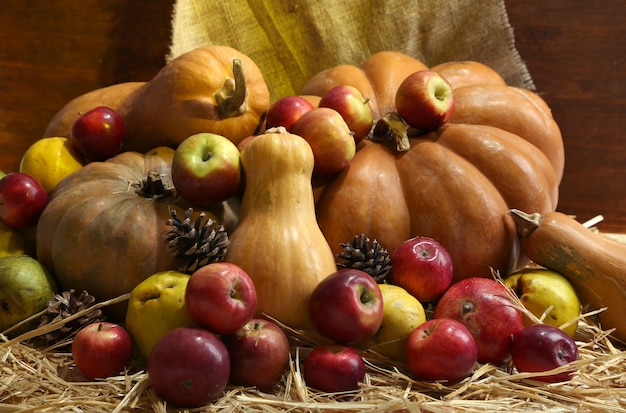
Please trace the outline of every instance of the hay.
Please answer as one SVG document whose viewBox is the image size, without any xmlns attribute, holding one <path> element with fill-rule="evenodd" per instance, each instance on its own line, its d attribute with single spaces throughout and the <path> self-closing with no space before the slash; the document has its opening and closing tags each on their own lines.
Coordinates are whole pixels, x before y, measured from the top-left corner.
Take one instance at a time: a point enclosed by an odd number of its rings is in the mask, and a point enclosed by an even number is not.
<svg viewBox="0 0 626 413">
<path fill-rule="evenodd" d="M 283 326 L 293 343 L 290 366 L 283 379 L 271 395 L 252 388 L 229 386 L 219 400 L 203 408 L 184 410 L 190 412 L 277 412 L 282 411 L 305 412 L 343 412 L 392 411 L 445 413 L 454 412 L 590 412 L 626 412 L 626 373 L 624 369 L 626 354 L 621 347 L 609 338 L 608 333 L 593 323 L 595 312 L 581 315 L 577 336 L 581 357 L 578 361 L 553 371 L 574 367 L 578 370 L 568 383 L 547 384 L 532 379 L 536 374 L 517 372 L 510 368 L 500 368 L 490 365 L 478 365 L 473 375 L 460 383 L 449 386 L 439 383 L 413 380 L 402 363 L 393 362 L 370 351 L 364 353 L 368 371 L 365 381 L 359 391 L 345 394 L 325 394 L 306 387 L 300 369 L 300 362 L 316 343 L 316 338 L 304 331 L 293 330 Z M 125 374 L 104 380 L 86 381 L 71 363 L 71 338 L 47 347 L 36 341 L 38 337 L 64 323 L 59 322 L 36 329 L 11 340 L 5 339 L 0 344 L 1 371 L 0 376 L 0 412 L 152 412 L 161 413 L 177 411 L 158 398 L 150 387 L 145 370 L 145 361 L 136 357 Z M 128 298 L 124 296 L 100 305 L 105 306 Z"/>
</svg>

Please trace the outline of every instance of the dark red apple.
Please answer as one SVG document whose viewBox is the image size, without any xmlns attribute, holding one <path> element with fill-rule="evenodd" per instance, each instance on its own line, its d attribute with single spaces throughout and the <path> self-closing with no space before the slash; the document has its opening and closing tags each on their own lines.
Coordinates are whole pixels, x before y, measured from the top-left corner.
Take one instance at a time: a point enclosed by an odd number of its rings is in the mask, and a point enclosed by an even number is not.
<svg viewBox="0 0 626 413">
<path fill-rule="evenodd" d="M 306 385 L 317 390 L 325 392 L 342 392 L 353 391 L 359 389 L 359 383 L 363 382 L 366 372 L 365 364 L 363 358 L 353 347 L 329 344 L 327 345 L 318 345 L 310 352 L 304 361 L 302 368 L 303 375 Z"/>
<path fill-rule="evenodd" d="M 452 87 L 439 73 L 428 70 L 421 70 L 410 75 L 399 85 L 395 98 L 396 110 L 403 120 L 412 127 L 422 130 L 434 130 L 446 123 L 452 115 L 455 107 L 455 100 Z"/>
<path fill-rule="evenodd" d="M 401 243 L 393 252 L 391 258 L 392 268 L 390 274 L 390 281 L 406 290 L 423 303 L 434 301 L 444 293 L 452 283 L 454 273 L 452 258 L 444 246 L 430 237 L 416 236 Z"/>
<path fill-rule="evenodd" d="M 339 112 L 333 109 L 322 107 L 318 107 L 303 114 L 294 125 L 291 132 L 304 138 L 310 144 L 314 157 L 314 173 L 321 175 L 333 175 L 346 168 L 356 153 L 356 144 L 349 128 Z"/>
<path fill-rule="evenodd" d="M 368 274 L 360 270 L 349 268 L 343 268 L 331 274 L 322 280 L 313 291 L 309 300 L 308 310 L 310 319 L 317 332 L 326 337 L 341 344 L 348 344 L 357 343 L 372 337 L 380 327 L 383 317 L 383 305 L 382 294 L 376 281 Z"/>
<path fill-rule="evenodd" d="M 257 296 L 254 284 L 249 275 L 241 268 L 235 264 L 224 262 L 214 262 L 199 268 L 191 276 L 187 284 L 185 292 L 185 303 L 188 313 L 195 322 L 217 334 L 228 334 L 233 333 L 246 324 L 255 313 L 257 304 Z"/>
<path fill-rule="evenodd" d="M 228 352 L 225 346 L 217 336 L 205 329 L 197 327 L 178 327 L 168 332 L 157 342 L 149 356 L 147 368 L 149 382 L 158 396 L 173 405 L 180 407 L 196 407 L 204 405 L 220 397 L 228 383 L 230 368 L 230 362 Z"/>
<path fill-rule="evenodd" d="M 545 324 L 537 324 L 527 327 L 513 335 L 512 350 L 512 360 L 515 367 L 519 372 L 543 372 L 551 370 L 575 361 L 579 358 L 579 350 L 573 338 L 559 328 Z M 537 376 L 532 378 L 542 381 L 553 383 L 567 381 L 571 379 L 574 373 L 573 369 L 553 374 Z"/>
<path fill-rule="evenodd" d="M 221 135 L 210 133 L 199 133 L 189 137 L 179 144 L 175 151 L 174 157 L 172 161 L 171 174 L 172 180 L 177 191 L 182 197 L 190 202 L 200 206 L 210 206 L 218 204 L 230 198 L 239 191 L 241 182 L 241 172 L 240 153 L 236 145 L 227 138 Z"/>
<path fill-rule="evenodd" d="M 290 344 L 288 338 L 280 327 L 272 321 L 266 319 L 254 318 L 234 333 L 221 337 L 230 355 L 230 382 L 236 385 L 249 386 L 254 386 L 262 390 L 270 390 L 281 378 L 285 372 L 290 358 Z"/>
<path fill-rule="evenodd" d="M 287 131 L 291 132 L 294 124 L 303 114 L 313 109 L 313 105 L 303 97 L 295 95 L 290 95 L 278 99 L 272 104 L 268 110 L 266 120 L 266 128 L 268 129 L 274 127 L 283 126 Z"/>
<path fill-rule="evenodd" d="M 70 139 L 76 147 L 85 157 L 89 161 L 103 161 L 112 157 L 120 153 L 123 143 L 125 135 L 125 122 L 119 113 L 110 107 L 102 106 L 98 106 L 83 114 L 76 120 L 72 127 Z"/>
<path fill-rule="evenodd" d="M 472 335 L 464 324 L 448 317 L 429 320 L 421 324 L 409 335 L 406 346 L 406 362 L 409 369 L 415 377 L 420 380 L 444 381 L 450 384 L 458 382 L 471 374 L 477 361 L 477 345 Z"/>
<path fill-rule="evenodd" d="M 73 340 L 71 350 L 73 359 L 77 369 L 88 379 L 103 378 L 114 376 L 122 372 L 132 357 L 133 346 L 129 333 L 120 325 L 109 322 L 96 322 L 86 326 L 77 333 Z"/>
<path fill-rule="evenodd" d="M 364 97 L 358 88 L 348 85 L 340 85 L 332 88 L 322 96 L 319 103 L 319 107 L 327 107 L 335 110 L 340 113 L 350 129 L 353 133 L 354 140 L 357 144 L 369 134 L 373 124 L 373 115 L 370 100 Z"/>
<path fill-rule="evenodd" d="M 434 311 L 433 318 L 453 318 L 463 323 L 472 334 L 476 342 L 478 350 L 478 362 L 501 365 L 510 359 L 511 351 L 512 335 L 520 331 L 523 327 L 521 314 L 512 301 L 509 289 L 492 278 L 471 277 L 452 284 L 441 297 L 437 303 Z"/>
<path fill-rule="evenodd" d="M 22 172 L 14 172 L 3 176 L 0 180 L 0 218 L 5 225 L 13 229 L 22 229 L 35 224 L 48 203 L 49 199 L 48 193 L 36 179 L 30 175 Z"/>
</svg>

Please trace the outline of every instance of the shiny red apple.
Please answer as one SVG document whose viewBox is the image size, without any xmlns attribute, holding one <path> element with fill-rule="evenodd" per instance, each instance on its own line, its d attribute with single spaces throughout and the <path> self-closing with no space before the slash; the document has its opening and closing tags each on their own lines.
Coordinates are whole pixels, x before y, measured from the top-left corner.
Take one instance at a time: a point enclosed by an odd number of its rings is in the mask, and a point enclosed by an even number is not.
<svg viewBox="0 0 626 413">
<path fill-rule="evenodd" d="M 477 345 L 472 335 L 465 325 L 456 320 L 448 318 L 438 318 L 429 320 L 419 325 L 408 337 L 406 347 L 406 362 L 409 369 L 415 377 L 420 380 L 443 381 L 449 384 L 459 382 L 470 374 L 473 370 L 477 361 Z"/>
<path fill-rule="evenodd" d="M 359 383 L 363 382 L 366 372 L 365 364 L 363 358 L 353 347 L 329 344 L 327 345 L 318 345 L 306 356 L 302 368 L 303 376 L 306 384 L 310 387 L 323 392 L 342 392 L 353 391 L 359 389 Z"/>
<path fill-rule="evenodd" d="M 373 114 L 370 102 L 356 87 L 348 85 L 340 85 L 332 88 L 323 95 L 319 102 L 319 107 L 325 107 L 333 109 L 339 112 L 353 134 L 354 139 L 357 144 L 369 134 L 373 124 Z"/>
<path fill-rule="evenodd" d="M 125 135 L 125 124 L 124 120 L 120 114 L 112 108 L 104 106 L 98 106 L 81 115 L 75 122 L 72 127 L 70 139 L 76 147 L 85 157 L 89 162 L 94 161 L 103 161 L 112 157 L 120 153 L 123 143 Z"/>
<path fill-rule="evenodd" d="M 470 277 L 452 284 L 441 297 L 437 303 L 434 311 L 433 318 L 452 318 L 463 323 L 472 334 L 476 342 L 478 350 L 478 362 L 501 365 L 510 359 L 511 353 L 512 336 L 523 329 L 521 314 L 511 299 L 511 292 L 502 284 L 491 278 Z"/>
<path fill-rule="evenodd" d="M 400 85 L 396 93 L 395 100 L 396 110 L 403 120 L 412 127 L 422 130 L 434 130 L 446 123 L 452 115 L 455 107 L 455 99 L 452 87 L 439 73 L 428 70 L 422 70 L 409 75 Z"/>
<path fill-rule="evenodd" d="M 13 229 L 22 229 L 35 224 L 48 203 L 49 199 L 48 193 L 35 178 L 28 174 L 20 172 L 14 172 L 3 176 L 0 180 L 0 218 L 5 225 Z"/>
<path fill-rule="evenodd" d="M 171 177 L 177 192 L 186 200 L 197 205 L 206 207 L 218 204 L 230 198 L 240 190 L 241 176 L 240 152 L 236 145 L 226 137 L 212 133 L 200 133 L 188 137 L 179 144 L 175 151 L 171 169 Z"/>
<path fill-rule="evenodd" d="M 513 335 L 512 349 L 511 351 L 513 364 L 519 372 L 545 372 L 576 361 L 579 357 L 579 350 L 573 338 L 559 328 L 545 324 L 536 324 L 527 327 Z M 542 381 L 553 383 L 567 381 L 571 379 L 574 373 L 574 369 L 552 374 L 536 376 L 532 378 Z"/>
<path fill-rule="evenodd" d="M 268 129 L 274 127 L 283 126 L 287 131 L 291 132 L 294 124 L 303 114 L 313 109 L 313 105 L 306 99 L 300 96 L 294 95 L 290 95 L 278 99 L 272 104 L 268 110 L 266 120 L 266 128 Z"/>
<path fill-rule="evenodd" d="M 333 109 L 322 107 L 318 107 L 303 114 L 293 126 L 292 133 L 300 136 L 306 140 L 311 147 L 314 157 L 314 173 L 320 175 L 333 175 L 346 168 L 356 153 L 356 145 L 351 131 L 339 112 Z"/>
<path fill-rule="evenodd" d="M 286 370 L 290 357 L 290 344 L 285 332 L 275 323 L 266 319 L 254 318 L 232 334 L 223 336 L 222 339 L 229 353 L 230 359 L 230 382 L 236 385 L 257 387 L 262 390 L 270 390 L 275 384 L 279 382 Z"/>
<path fill-rule="evenodd" d="M 185 303 L 188 313 L 195 322 L 216 334 L 229 334 L 233 333 L 246 324 L 255 313 L 257 304 L 257 296 L 254 284 L 249 275 L 240 267 L 234 264 L 225 262 L 214 262 L 201 267 L 194 272 L 189 279 L 185 292 Z"/>
<path fill-rule="evenodd" d="M 329 275 L 320 282 L 313 291 L 309 299 L 308 311 L 310 319 L 316 331 L 322 335 L 338 343 L 345 344 L 351 344 L 360 342 L 373 336 L 381 326 L 383 317 L 383 303 L 382 294 L 376 281 L 368 274 L 360 270 L 349 268 L 343 268 Z"/>
<path fill-rule="evenodd" d="M 390 282 L 403 288 L 423 303 L 434 301 L 446 291 L 452 282 L 454 274 L 452 257 L 444 246 L 434 239 L 422 236 L 416 236 L 401 243 L 393 252 L 391 256 L 391 263 Z"/>
<path fill-rule="evenodd" d="M 150 385 L 155 390 L 156 394 L 170 404 L 180 407 L 196 407 L 204 405 L 220 397 L 228 383 L 230 368 L 230 361 L 227 349 L 217 336 L 205 329 L 197 327 L 178 327 L 168 332 L 157 342 L 149 356 L 147 370 Z"/>
<path fill-rule="evenodd" d="M 109 322 L 94 322 L 81 329 L 73 339 L 71 350 L 72 356 L 77 369 L 88 379 L 103 378 L 114 376 L 124 371 L 132 356 L 133 347 L 131 337 L 123 326 Z"/>
</svg>

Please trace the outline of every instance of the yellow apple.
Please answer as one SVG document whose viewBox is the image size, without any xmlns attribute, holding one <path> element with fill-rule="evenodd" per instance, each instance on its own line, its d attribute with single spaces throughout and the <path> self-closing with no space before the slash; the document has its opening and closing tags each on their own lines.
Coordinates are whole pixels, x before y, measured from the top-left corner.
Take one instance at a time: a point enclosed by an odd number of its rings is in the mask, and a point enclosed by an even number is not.
<svg viewBox="0 0 626 413">
<path fill-rule="evenodd" d="M 134 343 L 143 357 L 148 358 L 153 347 L 164 334 L 177 327 L 197 326 L 188 313 L 185 304 L 185 291 L 190 275 L 182 272 L 174 271 L 165 271 L 151 275 L 135 287 L 130 294 L 126 316 L 126 327 L 132 338 Z"/>
<path fill-rule="evenodd" d="M 426 321 L 426 315 L 422 304 L 413 296 L 401 287 L 390 284 L 379 284 L 383 299 L 383 320 L 381 326 L 375 335 L 369 339 L 357 344 L 360 349 L 370 349 L 393 360 L 402 361 L 405 359 L 405 348 L 408 337 L 415 328 Z"/>
<path fill-rule="evenodd" d="M 0 221 L 0 257 L 20 255 L 28 255 L 29 248 L 27 243 L 21 233 L 15 230 L 8 228 L 4 223 Z"/>
<path fill-rule="evenodd" d="M 49 194 L 54 189 L 61 180 L 83 166 L 84 160 L 78 151 L 68 139 L 64 137 L 48 137 L 37 140 L 25 151 L 20 162 L 19 171 L 31 175 L 36 179 Z"/>
<path fill-rule="evenodd" d="M 504 283 L 515 292 L 526 309 L 540 319 L 549 307 L 553 307 L 545 317 L 542 322 L 556 327 L 560 327 L 579 316 L 581 312 L 581 307 L 578 295 L 569 281 L 562 274 L 548 269 L 540 268 L 536 269 L 524 269 L 514 273 L 505 278 Z M 568 335 L 574 336 L 579 322 L 576 321 L 562 328 Z M 523 320 L 525 327 L 534 323 L 524 314 Z"/>
</svg>

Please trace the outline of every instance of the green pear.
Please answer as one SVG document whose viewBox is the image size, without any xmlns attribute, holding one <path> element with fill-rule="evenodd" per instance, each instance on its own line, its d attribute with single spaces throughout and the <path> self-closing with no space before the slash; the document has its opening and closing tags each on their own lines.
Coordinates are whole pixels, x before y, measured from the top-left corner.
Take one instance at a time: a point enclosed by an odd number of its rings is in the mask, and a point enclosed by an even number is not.
<svg viewBox="0 0 626 413">
<path fill-rule="evenodd" d="M 4 332 L 21 321 L 37 313 L 46 308 L 48 301 L 52 298 L 57 288 L 55 280 L 47 269 L 38 261 L 34 258 L 26 255 L 0 257 L 0 331 Z M 15 336 L 37 326 L 38 320 L 32 322 L 8 333 Z"/>
<path fill-rule="evenodd" d="M 555 271 L 542 268 L 530 268 L 515 272 L 504 279 L 504 284 L 515 291 L 525 308 L 537 317 L 541 317 L 550 308 L 543 322 L 550 325 L 561 328 L 570 336 L 574 337 L 578 324 L 577 319 L 581 313 L 581 304 L 578 296 L 573 286 L 566 277 Z M 531 326 L 534 322 L 524 315 L 523 320 L 525 326 Z"/>
</svg>

